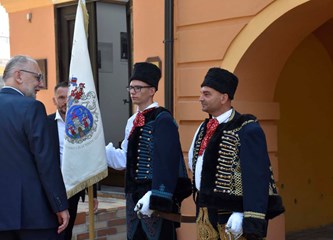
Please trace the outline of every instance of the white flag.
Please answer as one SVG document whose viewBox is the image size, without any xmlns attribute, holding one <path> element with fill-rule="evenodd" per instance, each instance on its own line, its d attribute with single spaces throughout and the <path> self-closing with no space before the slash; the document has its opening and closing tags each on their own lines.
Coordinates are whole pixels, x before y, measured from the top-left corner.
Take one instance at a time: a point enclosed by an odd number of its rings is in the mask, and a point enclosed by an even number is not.
<svg viewBox="0 0 333 240">
<path fill-rule="evenodd" d="M 71 60 L 70 64 L 69 79 L 70 79 L 66 118 L 66 127 L 62 167 L 62 171 L 68 197 L 72 196 L 83 189 L 96 183 L 107 176 L 107 168 L 104 135 L 102 125 L 102 121 L 92 72 L 87 43 L 87 12 L 84 3 L 80 0 L 78 4 L 77 12 L 75 22 Z"/>
</svg>

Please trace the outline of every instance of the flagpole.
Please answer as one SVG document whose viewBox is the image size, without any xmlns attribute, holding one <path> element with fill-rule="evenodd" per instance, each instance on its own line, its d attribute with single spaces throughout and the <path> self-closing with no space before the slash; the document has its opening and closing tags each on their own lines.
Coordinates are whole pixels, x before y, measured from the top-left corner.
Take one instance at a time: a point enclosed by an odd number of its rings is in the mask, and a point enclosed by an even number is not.
<svg viewBox="0 0 333 240">
<path fill-rule="evenodd" d="M 84 189 L 88 186 L 89 216 L 89 240 L 94 240 L 95 235 L 94 216 L 94 212 L 93 185 L 107 176 L 108 172 L 106 159 L 104 135 L 102 122 L 91 65 L 87 41 L 87 34 L 89 18 L 85 4 L 85 0 L 78 0 L 77 12 L 76 13 L 74 29 L 72 51 L 69 73 L 69 86 L 66 116 L 66 134 L 64 144 L 64 148 L 62 166 L 63 177 L 67 192 L 69 197 Z"/>
<path fill-rule="evenodd" d="M 92 185 L 88 187 L 88 193 L 89 211 L 89 240 L 94 240 L 94 207 L 93 191 L 93 187 Z"/>
</svg>

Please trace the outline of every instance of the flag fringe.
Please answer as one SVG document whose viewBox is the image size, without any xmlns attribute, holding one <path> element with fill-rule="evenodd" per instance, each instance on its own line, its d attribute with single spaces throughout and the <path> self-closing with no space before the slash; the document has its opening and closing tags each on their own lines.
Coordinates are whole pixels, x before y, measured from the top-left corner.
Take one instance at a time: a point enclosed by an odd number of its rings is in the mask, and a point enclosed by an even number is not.
<svg viewBox="0 0 333 240">
<path fill-rule="evenodd" d="M 96 175 L 91 177 L 77 185 L 73 188 L 67 191 L 67 198 L 69 198 L 73 196 L 77 193 L 94 184 L 107 177 L 108 175 L 108 169 L 106 168 L 101 172 Z"/>
</svg>

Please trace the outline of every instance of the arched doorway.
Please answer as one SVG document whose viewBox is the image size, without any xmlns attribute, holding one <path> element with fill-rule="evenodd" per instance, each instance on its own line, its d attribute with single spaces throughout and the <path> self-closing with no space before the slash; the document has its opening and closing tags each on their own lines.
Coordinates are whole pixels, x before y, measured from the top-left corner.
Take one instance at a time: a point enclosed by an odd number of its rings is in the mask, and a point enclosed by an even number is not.
<svg viewBox="0 0 333 240">
<path fill-rule="evenodd" d="M 257 115 L 266 133 L 271 160 L 286 209 L 285 220 L 286 232 L 315 227 L 324 224 L 329 224 L 333 216 L 332 209 L 328 202 L 332 202 L 333 191 L 329 190 L 333 180 L 331 173 L 323 169 L 331 169 L 329 149 L 331 128 L 329 124 L 333 119 L 333 111 L 331 104 L 333 80 L 332 47 L 328 44 L 332 40 L 330 36 L 333 5 L 333 0 L 313 1 L 304 1 L 275 1 L 255 17 L 243 30 L 233 42 L 228 50 L 222 63 L 222 67 L 232 70 L 239 76 L 240 81 L 238 93 L 240 97 L 235 103 L 236 107 L 242 112 L 250 112 Z M 269 232 L 273 239 L 284 239 L 284 236 L 277 237 L 283 229 L 284 222 L 283 217 L 279 221 L 282 227 L 275 228 L 275 233 Z M 314 98 L 310 105 L 305 104 L 310 100 L 304 101 L 304 90 L 307 94 L 312 93 Z M 315 135 L 312 129 L 316 129 L 317 123 L 321 118 L 320 116 L 324 116 L 325 121 L 320 123 Z M 318 117 L 315 122 L 312 117 L 318 113 Z M 305 58 L 309 61 L 299 61 Z"/>
</svg>

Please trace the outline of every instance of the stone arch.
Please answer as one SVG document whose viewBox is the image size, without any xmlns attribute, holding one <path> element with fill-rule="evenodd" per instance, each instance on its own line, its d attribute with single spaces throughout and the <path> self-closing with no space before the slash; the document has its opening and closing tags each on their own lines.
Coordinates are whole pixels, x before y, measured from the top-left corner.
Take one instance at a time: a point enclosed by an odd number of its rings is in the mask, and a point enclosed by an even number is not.
<svg viewBox="0 0 333 240">
<path fill-rule="evenodd" d="M 316 56 L 323 57 L 322 61 L 326 64 L 327 79 L 332 76 L 333 68 L 330 64 L 328 58 L 333 59 L 333 49 L 332 45 L 333 37 L 331 33 L 333 29 L 333 0 L 318 1 L 312 0 L 286 1 L 282 0 L 274 2 L 268 6 L 253 19 L 246 26 L 233 41 L 226 53 L 221 66 L 234 72 L 240 78 L 240 82 L 235 104 L 243 112 L 253 112 L 258 116 L 266 133 L 269 152 L 275 172 L 278 180 L 278 160 L 285 161 L 285 154 L 280 153 L 286 151 L 285 144 L 281 144 L 278 136 L 281 132 L 281 127 L 286 133 L 286 125 L 282 126 L 278 125 L 281 112 L 285 113 L 284 106 L 275 97 L 277 86 L 282 80 L 281 74 L 286 72 L 285 67 L 291 57 L 300 56 L 298 47 L 311 46 L 321 50 Z M 320 214 L 315 215 L 317 222 L 299 218 L 293 218 L 293 226 L 287 226 L 287 232 L 308 228 L 316 227 L 320 225 L 330 223 L 326 220 L 332 217 L 322 209 Z M 314 183 L 321 185 L 327 185 L 327 179 L 317 175 L 310 177 L 297 175 L 296 178 L 301 177 L 308 179 L 302 188 L 312 190 L 314 194 L 318 194 L 318 198 L 323 203 L 331 199 L 332 191 L 325 191 L 321 188 L 320 192 L 314 190 Z M 304 206 L 308 206 L 309 212 L 317 210 L 307 203 L 300 208 L 296 200 L 304 199 L 306 195 L 299 194 L 295 201 L 286 203 L 288 209 L 295 207 L 294 215 L 304 210 Z M 269 233 L 275 239 L 284 239 L 277 236 L 279 227 Z M 332 119 L 332 112 L 325 117 Z M 295 90 L 295 97 L 301 98 Z M 280 220 L 280 224 L 284 225 L 284 219 Z M 299 158 L 297 164 L 303 164 Z M 327 136 L 322 133 L 321 138 Z M 326 78 L 325 85 L 329 82 Z M 331 212 L 328 207 L 326 212 Z M 326 103 L 325 107 L 331 107 Z M 294 80 L 290 77 L 289 82 Z M 288 201 L 294 198 L 289 197 Z"/>
<path fill-rule="evenodd" d="M 274 2 L 253 18 L 234 40 L 228 49 L 221 66 L 236 73 L 241 80 L 238 92 L 242 99 L 257 101 L 269 101 L 273 99 L 276 82 L 278 80 L 280 72 L 291 53 L 308 35 L 332 17 L 333 0 L 323 0 L 319 1 L 311 0 L 300 0 L 294 1 L 284 0 L 280 0 Z M 265 94 L 253 94 L 259 91 Z"/>
</svg>

